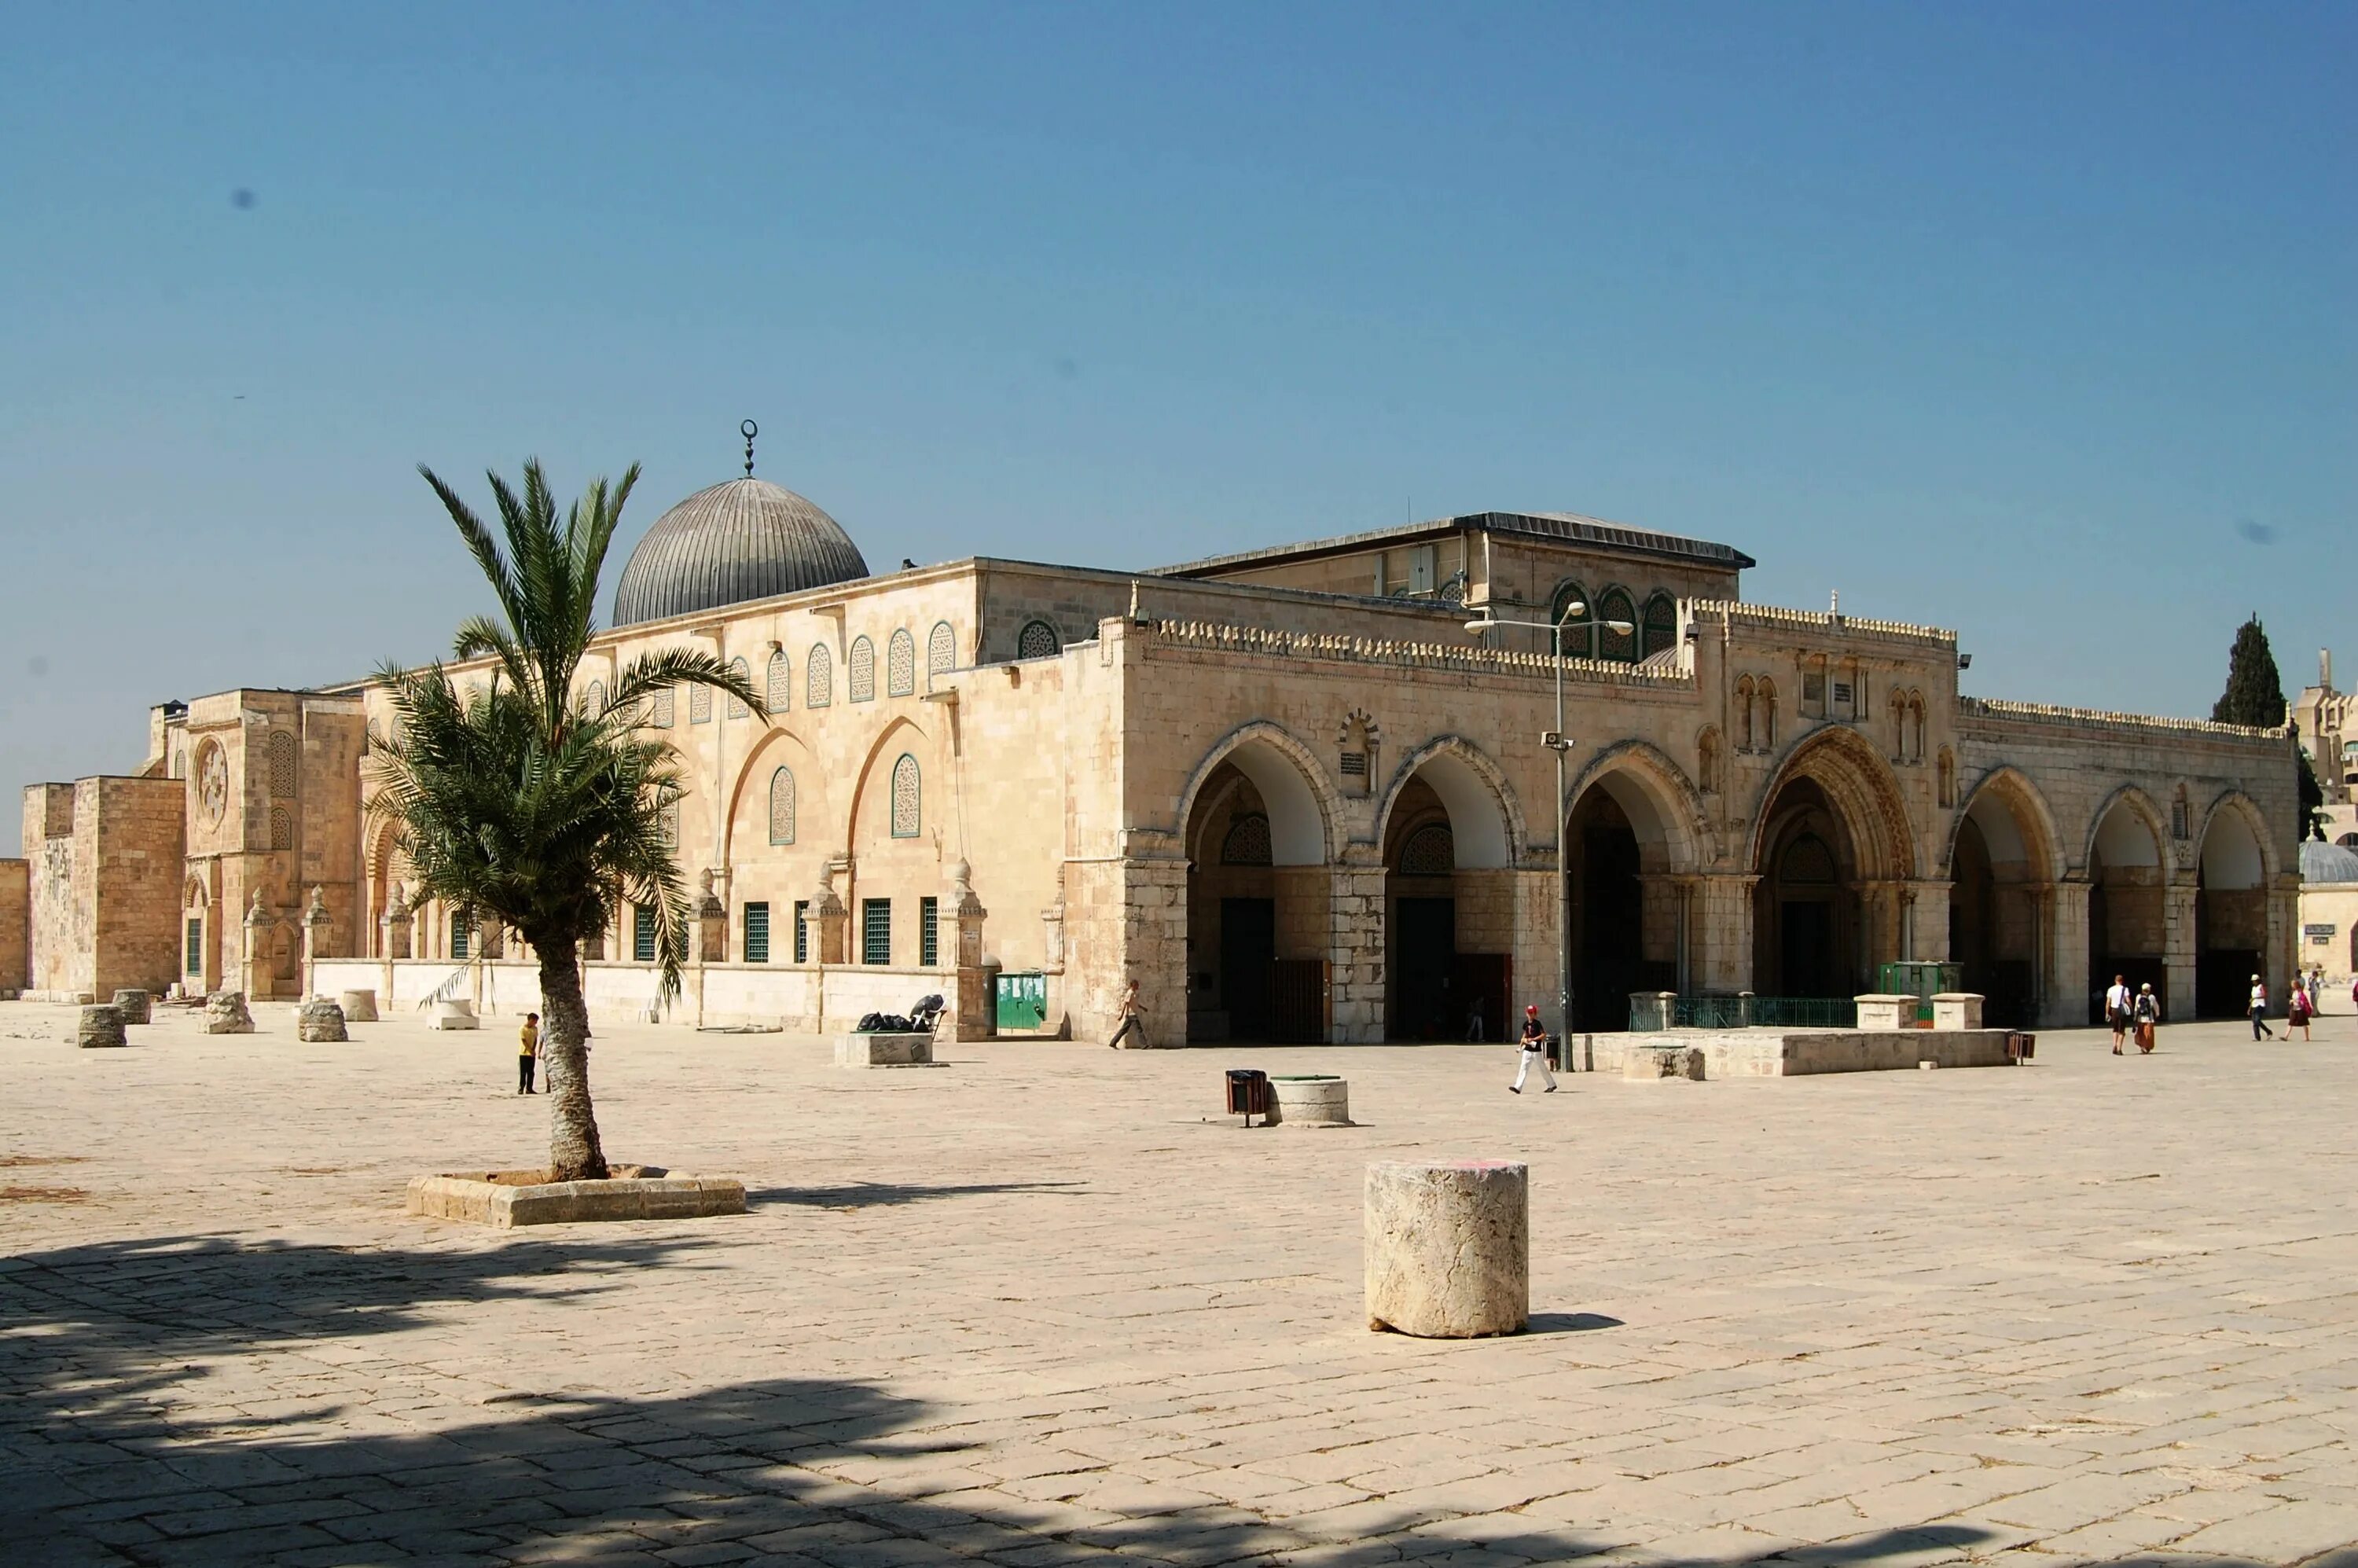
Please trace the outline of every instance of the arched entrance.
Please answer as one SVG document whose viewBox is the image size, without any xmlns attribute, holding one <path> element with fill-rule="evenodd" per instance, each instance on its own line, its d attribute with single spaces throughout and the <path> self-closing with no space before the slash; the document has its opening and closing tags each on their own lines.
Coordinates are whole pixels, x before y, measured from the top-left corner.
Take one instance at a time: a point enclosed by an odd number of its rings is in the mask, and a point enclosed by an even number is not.
<svg viewBox="0 0 2358 1568">
<path fill-rule="evenodd" d="M 1331 941 L 1331 892 L 1326 816 L 1299 760 L 1271 739 L 1248 739 L 1229 749 L 1200 780 L 1187 816 L 1187 993 L 1190 1040 L 1323 1043 L 1329 1037 L 1326 977 Z"/>
<path fill-rule="evenodd" d="M 1952 886 L 1949 909 L 1949 954 L 1961 966 L 1963 989 L 1985 996 L 1985 1017 L 1993 1026 L 2034 1027 L 2046 990 L 2046 967 L 2055 862 L 2054 842 L 2043 804 L 2028 783 L 2009 770 L 1982 783 L 1959 821 L 1951 854 Z"/>
<path fill-rule="evenodd" d="M 1763 995 L 1833 998 L 1855 996 L 1874 989 L 1880 964 L 1907 955 L 1899 892 L 1914 867 L 1905 810 L 1886 762 L 1852 731 L 1835 729 L 1795 753 L 1760 813 L 1754 840 L 1754 989 Z"/>
<path fill-rule="evenodd" d="M 2090 1023 L 2103 1022 L 2103 997 L 2117 974 L 2133 991 L 2150 983 L 2169 1017 L 2171 1010 L 2166 958 L 2165 869 L 2158 814 L 2138 795 L 2125 793 L 2115 797 L 2099 817 L 2089 855 L 2088 960 L 2088 1016 Z"/>
<path fill-rule="evenodd" d="M 2267 973 L 2266 863 L 2257 832 L 2245 810 L 2233 798 L 2213 808 L 2204 829 L 2200 854 L 2194 925 L 2197 1015 L 2203 1017 L 2233 1017 L 2246 1011 L 2252 977 Z"/>
<path fill-rule="evenodd" d="M 1667 762 L 1650 756 L 1612 762 L 1577 787 L 1563 831 L 1573 999 L 1568 1028 L 1584 1033 L 1626 1031 L 1632 993 L 1687 989 L 1682 970 L 1682 902 L 1673 873 L 1693 865 L 1697 857 L 1677 796 L 1684 784 Z"/>
<path fill-rule="evenodd" d="M 1423 753 L 1396 787 L 1382 814 L 1381 842 L 1385 878 L 1385 1036 L 1401 1040 L 1468 1039 L 1478 1016 L 1484 1039 L 1504 1038 L 1510 1016 L 1516 910 L 1511 823 L 1497 786 L 1469 749 L 1455 741 Z"/>
</svg>

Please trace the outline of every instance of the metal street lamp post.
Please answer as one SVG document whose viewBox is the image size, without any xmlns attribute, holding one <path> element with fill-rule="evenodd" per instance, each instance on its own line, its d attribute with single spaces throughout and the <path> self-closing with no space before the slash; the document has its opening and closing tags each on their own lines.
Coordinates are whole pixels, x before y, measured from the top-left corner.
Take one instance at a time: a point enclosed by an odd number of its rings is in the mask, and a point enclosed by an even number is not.
<svg viewBox="0 0 2358 1568">
<path fill-rule="evenodd" d="M 1635 634 L 1632 622 L 1586 617 L 1587 604 L 1575 600 L 1565 606 L 1561 617 L 1550 622 L 1502 620 L 1492 617 L 1486 608 L 1481 617 L 1465 622 L 1466 630 L 1478 636 L 1495 627 L 1517 627 L 1545 631 L 1551 633 L 1554 666 L 1555 726 L 1541 736 L 1541 743 L 1554 753 L 1556 776 L 1555 832 L 1558 850 L 1559 920 L 1558 957 L 1560 1031 L 1569 1035 L 1571 1020 L 1571 893 L 1566 818 L 1567 756 L 1571 742 L 1565 733 L 1563 635 L 1567 629 L 1603 628 L 1621 634 Z M 1574 1070 L 1567 1054 L 1566 1071 Z"/>
</svg>

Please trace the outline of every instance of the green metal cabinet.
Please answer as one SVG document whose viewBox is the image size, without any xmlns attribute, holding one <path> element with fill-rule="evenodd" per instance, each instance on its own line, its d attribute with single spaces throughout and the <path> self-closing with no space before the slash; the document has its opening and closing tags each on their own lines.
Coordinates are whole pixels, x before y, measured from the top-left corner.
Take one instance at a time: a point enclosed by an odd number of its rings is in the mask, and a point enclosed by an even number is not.
<svg viewBox="0 0 2358 1568">
<path fill-rule="evenodd" d="M 1045 977 L 1042 971 L 1001 972 L 995 981 L 994 1008 L 995 1027 L 1001 1032 L 1034 1032 L 1044 1028 L 1047 1015 Z"/>
</svg>

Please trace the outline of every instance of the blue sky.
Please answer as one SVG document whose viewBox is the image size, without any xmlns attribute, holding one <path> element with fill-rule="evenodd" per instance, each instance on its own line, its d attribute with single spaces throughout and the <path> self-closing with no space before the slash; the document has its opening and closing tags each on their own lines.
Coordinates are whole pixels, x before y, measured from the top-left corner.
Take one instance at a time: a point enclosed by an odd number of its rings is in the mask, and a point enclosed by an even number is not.
<svg viewBox="0 0 2358 1568">
<path fill-rule="evenodd" d="M 0 64 L 0 462 L 12 592 L 0 603 L 0 783 L 124 770 L 140 760 L 147 704 L 234 686 L 322 682 L 437 652 L 478 596 L 414 463 L 467 478 L 540 454 L 562 485 L 644 461 L 630 539 L 674 499 L 736 471 L 739 419 L 761 420 L 761 470 L 830 510 L 880 565 L 986 553 L 1128 567 L 1480 508 L 1563 508 L 1736 544 L 1761 559 L 1747 597 L 1958 626 L 1983 694 L 2201 715 L 2219 692 L 2234 624 L 2259 610 L 2294 689 L 2333 641 L 2358 675 L 2349 605 L 2358 372 L 2353 200 L 2358 11 L 2346 6 L 1668 5 L 657 6 L 19 6 Z"/>
</svg>

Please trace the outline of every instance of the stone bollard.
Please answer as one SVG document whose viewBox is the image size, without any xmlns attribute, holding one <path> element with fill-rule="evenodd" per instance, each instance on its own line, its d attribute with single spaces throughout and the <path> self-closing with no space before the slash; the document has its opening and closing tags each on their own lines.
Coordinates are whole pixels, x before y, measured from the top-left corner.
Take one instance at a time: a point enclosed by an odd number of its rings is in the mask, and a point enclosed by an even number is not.
<svg viewBox="0 0 2358 1568">
<path fill-rule="evenodd" d="M 76 1044 L 82 1048 L 122 1047 L 127 1044 L 123 1013 L 113 1005 L 87 1005 L 81 1008 Z"/>
<path fill-rule="evenodd" d="M 149 991 L 138 989 L 122 989 L 114 991 L 112 1003 L 122 1014 L 124 1024 L 148 1024 L 151 1021 L 151 999 Z"/>
<path fill-rule="evenodd" d="M 343 1010 L 336 1003 L 323 999 L 314 999 L 302 1004 L 298 1013 L 297 1033 L 298 1041 L 312 1043 L 341 1043 L 349 1040 Z"/>
<path fill-rule="evenodd" d="M 347 1022 L 371 1022 L 378 1021 L 375 992 L 372 989 L 343 990 L 340 996 L 340 1005 Z"/>
<path fill-rule="evenodd" d="M 1364 1202 L 1365 1302 L 1368 1327 L 1427 1337 L 1474 1337 L 1520 1332 L 1529 1316 L 1529 1238 L 1527 1168 L 1520 1162 L 1469 1160 L 1431 1162 L 1371 1162 L 1367 1169 Z"/>
<path fill-rule="evenodd" d="M 222 989 L 208 996 L 203 1032 L 208 1034 L 250 1033 L 254 1032 L 254 1024 L 247 1007 L 244 993 L 240 990 Z"/>
<path fill-rule="evenodd" d="M 1977 1030 L 1984 1026 L 1984 995 L 1977 993 L 1937 993 L 1932 999 L 1934 1010 L 1934 1029 L 1941 1031 Z"/>
<path fill-rule="evenodd" d="M 1348 1113 L 1347 1080 L 1333 1075 L 1272 1075 L 1270 1081 L 1271 1098 L 1267 1124 L 1303 1128 L 1347 1128 L 1354 1125 Z"/>
<path fill-rule="evenodd" d="M 1919 1000 L 1915 996 L 1887 993 L 1869 993 L 1856 996 L 1856 1026 L 1859 1030 L 1887 1031 L 1911 1028 L 1916 1026 Z"/>
<path fill-rule="evenodd" d="M 1625 1053 L 1622 1075 L 1625 1080 L 1655 1081 L 1669 1079 L 1705 1080 L 1707 1062 L 1706 1053 L 1699 1047 L 1632 1047 Z"/>
<path fill-rule="evenodd" d="M 464 1031 L 480 1029 L 480 1021 L 475 1014 L 471 1001 L 460 998 L 434 1002 L 427 1022 L 429 1028 L 438 1031 Z"/>
</svg>

